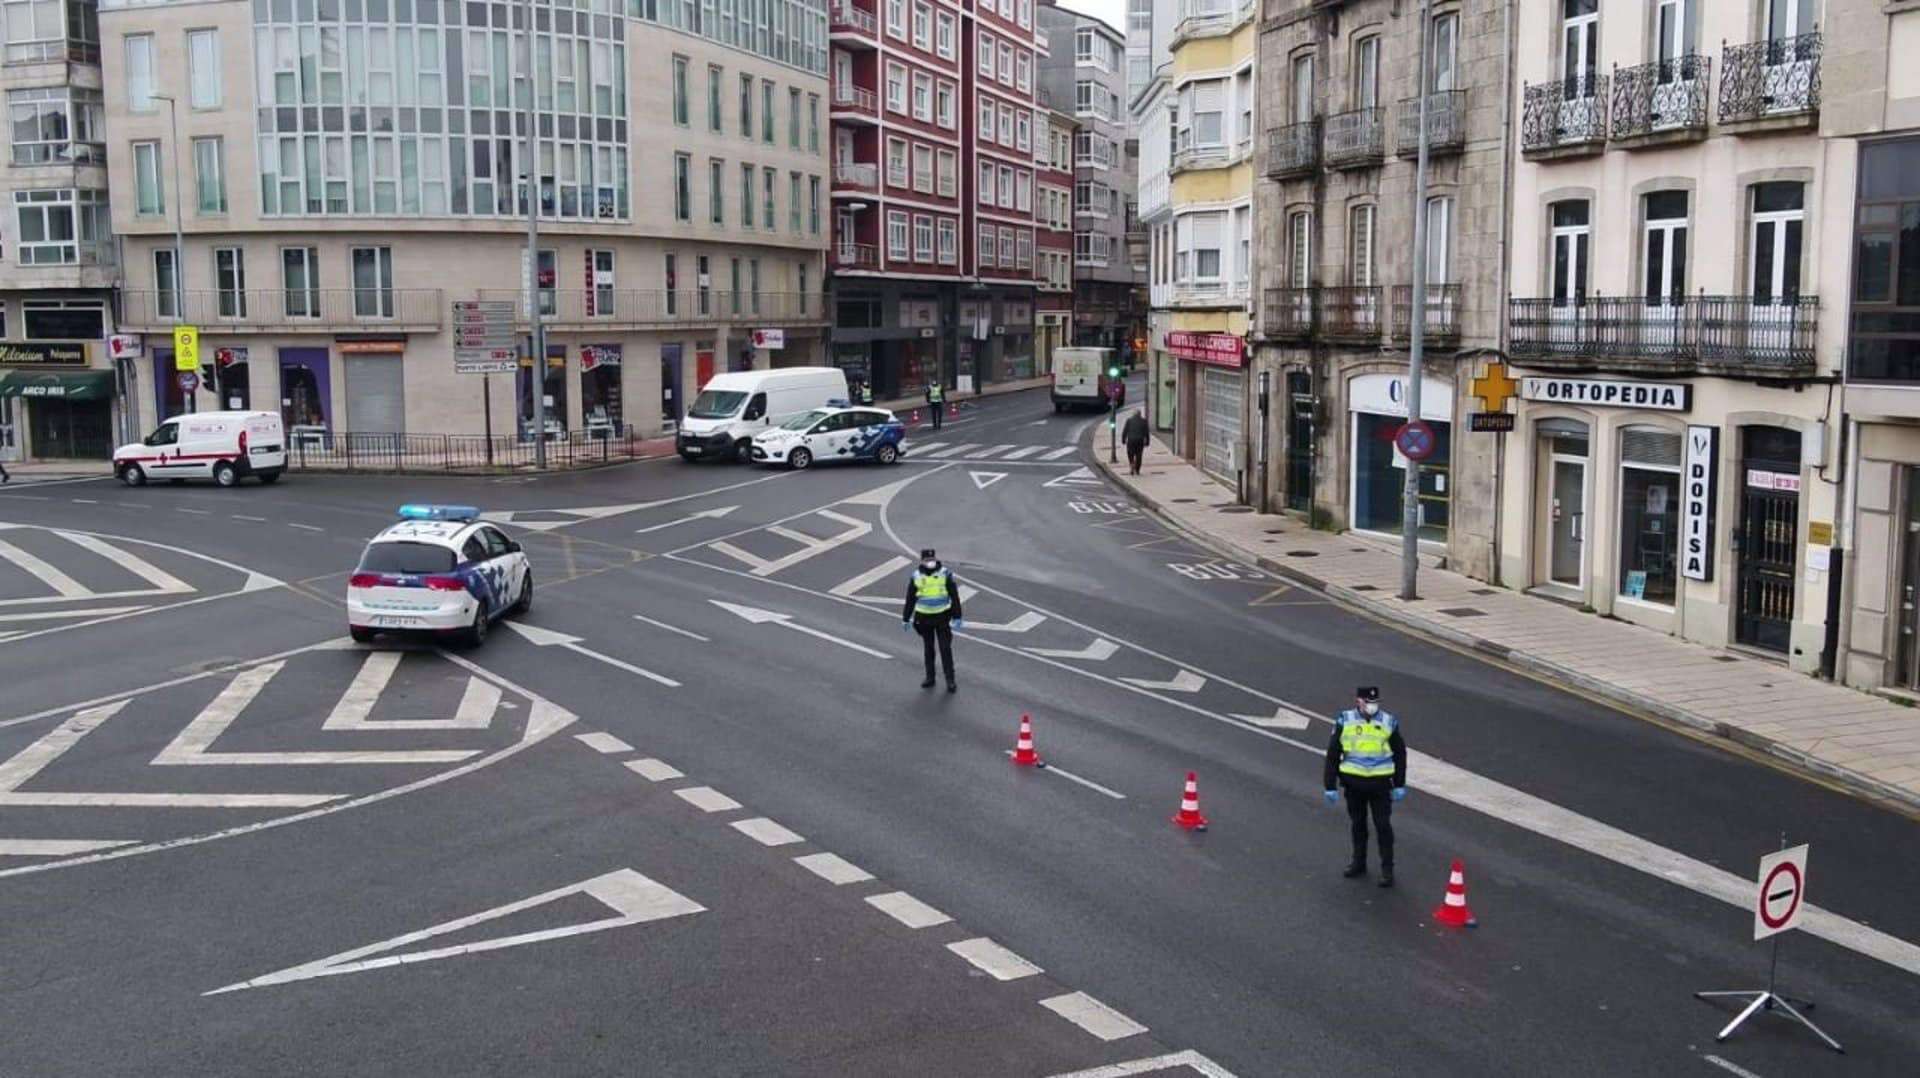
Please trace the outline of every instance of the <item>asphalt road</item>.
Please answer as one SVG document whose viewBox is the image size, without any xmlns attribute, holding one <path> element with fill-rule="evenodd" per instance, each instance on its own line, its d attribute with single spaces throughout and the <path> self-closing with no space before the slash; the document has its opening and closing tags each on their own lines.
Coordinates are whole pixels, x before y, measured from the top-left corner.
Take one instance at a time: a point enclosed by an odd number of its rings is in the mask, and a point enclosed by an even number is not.
<svg viewBox="0 0 1920 1078">
<path fill-rule="evenodd" d="M 1087 416 L 1058 416 L 1032 392 L 962 409 L 944 431 L 916 431 L 904 464 L 776 472 L 666 460 L 538 480 L 295 475 L 275 488 L 51 484 L 0 491 L 0 944 L 6 1074 L 545 1073 L 788 1075 L 1335 1074 L 1911 1074 L 1920 1043 L 1909 1016 L 1920 999 L 1920 875 L 1913 820 L 1379 624 L 1172 536 L 1085 468 Z M 526 545 L 538 582 L 533 611 L 475 651 L 343 642 L 341 593 L 360 546 L 404 501 L 481 504 Z M 1342 879 L 1347 819 L 1319 797 L 1326 720 L 1362 682 L 1380 685 L 1414 752 L 1411 796 L 1397 808 L 1399 888 Z M 1849 1050 L 1843 1059 L 1779 1015 L 1759 1015 L 1724 1045 L 1712 1037 L 1732 1014 L 1691 992 L 1764 985 L 1768 963 L 1740 889 L 1782 834 L 1811 844 L 1808 929 L 1783 937 L 1780 979 Z M 958 694 L 920 690 L 919 641 L 898 626 L 909 558 L 932 544 L 968 587 Z M 1450 930 L 1432 920 L 1453 858 L 1463 859 L 1478 929 Z M 1014 768 L 1007 757 L 1020 714 L 1032 714 L 1046 770 Z M 1205 834 L 1170 824 L 1186 771 L 1199 772 Z"/>
</svg>

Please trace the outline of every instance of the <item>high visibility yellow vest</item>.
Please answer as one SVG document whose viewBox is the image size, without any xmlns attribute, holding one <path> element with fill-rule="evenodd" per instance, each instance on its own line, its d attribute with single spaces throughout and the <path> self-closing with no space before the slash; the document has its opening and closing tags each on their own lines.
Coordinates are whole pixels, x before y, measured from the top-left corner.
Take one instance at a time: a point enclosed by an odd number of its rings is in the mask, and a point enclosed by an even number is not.
<svg viewBox="0 0 1920 1078">
<path fill-rule="evenodd" d="M 1395 768 L 1389 740 L 1397 727 L 1397 721 L 1391 713 L 1382 711 L 1371 717 L 1353 709 L 1342 713 L 1339 719 L 1342 760 L 1339 766 L 1340 773 L 1360 777 L 1380 777 L 1393 775 Z"/>
<path fill-rule="evenodd" d="M 946 612 L 951 606 L 951 600 L 948 571 L 943 568 L 931 574 L 916 571 L 913 578 L 915 597 L 915 610 L 916 614 L 935 615 Z"/>
<path fill-rule="evenodd" d="M 928 398 L 930 403 L 942 403 L 944 400 L 944 386 L 937 384 L 929 385 L 928 392 Z"/>
</svg>

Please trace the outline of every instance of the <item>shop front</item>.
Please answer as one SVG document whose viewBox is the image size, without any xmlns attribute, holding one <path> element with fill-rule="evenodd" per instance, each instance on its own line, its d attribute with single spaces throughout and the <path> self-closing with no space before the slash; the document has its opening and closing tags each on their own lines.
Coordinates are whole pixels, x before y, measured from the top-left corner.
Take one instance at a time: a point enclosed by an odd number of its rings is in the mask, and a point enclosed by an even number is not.
<svg viewBox="0 0 1920 1078">
<path fill-rule="evenodd" d="M 79 459 L 106 459 L 113 450 L 115 387 L 113 371 L 90 367 L 96 345 L 89 342 L 0 342 L 0 461 L 34 458 Z"/>
<path fill-rule="evenodd" d="M 1401 373 L 1371 373 L 1352 376 L 1347 383 L 1349 452 L 1348 519 L 1350 529 L 1385 536 L 1401 536 L 1405 520 L 1404 501 L 1408 468 L 1414 468 L 1418 481 L 1417 529 L 1420 541 L 1445 545 L 1449 537 L 1453 490 L 1452 478 L 1454 389 L 1451 380 L 1427 374 L 1421 380 L 1420 416 L 1434 432 L 1434 452 L 1423 461 L 1411 462 L 1397 447 L 1394 436 L 1409 419 L 1408 379 Z M 1311 420 L 1311 402 L 1307 403 L 1304 415 Z"/>
<path fill-rule="evenodd" d="M 623 401 L 624 347 L 618 343 L 582 344 L 579 349 L 579 374 L 583 427 L 592 436 L 604 436 L 621 432 L 625 423 Z"/>
<path fill-rule="evenodd" d="M 1183 331 L 1169 331 L 1165 339 L 1166 350 L 1186 368 L 1198 408 L 1193 436 L 1195 459 L 1205 474 L 1238 489 L 1241 473 L 1248 468 L 1246 410 L 1247 405 L 1246 340 L 1236 334 Z"/>
</svg>

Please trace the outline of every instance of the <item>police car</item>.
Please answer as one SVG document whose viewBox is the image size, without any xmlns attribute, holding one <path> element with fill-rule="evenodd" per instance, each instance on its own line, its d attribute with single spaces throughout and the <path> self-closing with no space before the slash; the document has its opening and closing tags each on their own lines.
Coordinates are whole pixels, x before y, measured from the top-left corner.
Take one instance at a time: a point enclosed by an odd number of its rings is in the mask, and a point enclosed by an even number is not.
<svg viewBox="0 0 1920 1078">
<path fill-rule="evenodd" d="M 776 427 L 753 436 L 749 451 L 752 461 L 759 464 L 782 464 L 795 469 L 805 469 L 817 462 L 860 460 L 891 465 L 906 454 L 906 427 L 889 411 L 871 407 L 851 407 L 838 400 L 827 407 L 804 412 Z"/>
<path fill-rule="evenodd" d="M 399 509 L 400 520 L 371 539 L 348 583 L 347 608 L 350 633 L 356 642 L 368 642 L 381 632 L 429 632 L 456 635 L 473 647 L 485 640 L 491 621 L 508 614 L 522 614 L 532 605 L 533 583 L 529 563 L 519 544 L 505 536 L 497 527 L 479 520 L 479 509 L 467 506 L 407 504 Z"/>
</svg>

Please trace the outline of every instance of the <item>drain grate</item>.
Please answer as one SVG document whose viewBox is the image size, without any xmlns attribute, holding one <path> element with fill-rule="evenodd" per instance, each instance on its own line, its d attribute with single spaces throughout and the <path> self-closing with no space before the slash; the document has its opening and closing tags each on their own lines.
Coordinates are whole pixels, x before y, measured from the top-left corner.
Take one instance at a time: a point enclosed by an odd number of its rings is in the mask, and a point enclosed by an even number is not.
<svg viewBox="0 0 1920 1078">
<path fill-rule="evenodd" d="M 1288 556 L 1293 557 L 1309 558 L 1318 556 L 1318 552 L 1309 550 L 1294 550 L 1286 552 Z"/>
<path fill-rule="evenodd" d="M 1478 609 L 1463 607 L 1445 608 L 1439 610 L 1440 613 L 1458 618 L 1486 616 L 1485 612 Z"/>
<path fill-rule="evenodd" d="M 1350 590 L 1366 592 L 1375 591 L 1379 590 L 1377 586 L 1369 584 L 1351 585 Z"/>
<path fill-rule="evenodd" d="M 1486 596 L 1498 594 L 1498 589 L 1488 588 L 1472 589 L 1471 594 L 1478 596 Z"/>
<path fill-rule="evenodd" d="M 1218 511 L 1222 513 L 1239 514 L 1249 513 L 1253 512 L 1253 508 L 1249 506 L 1239 505 L 1228 505 L 1219 508 Z"/>
</svg>

